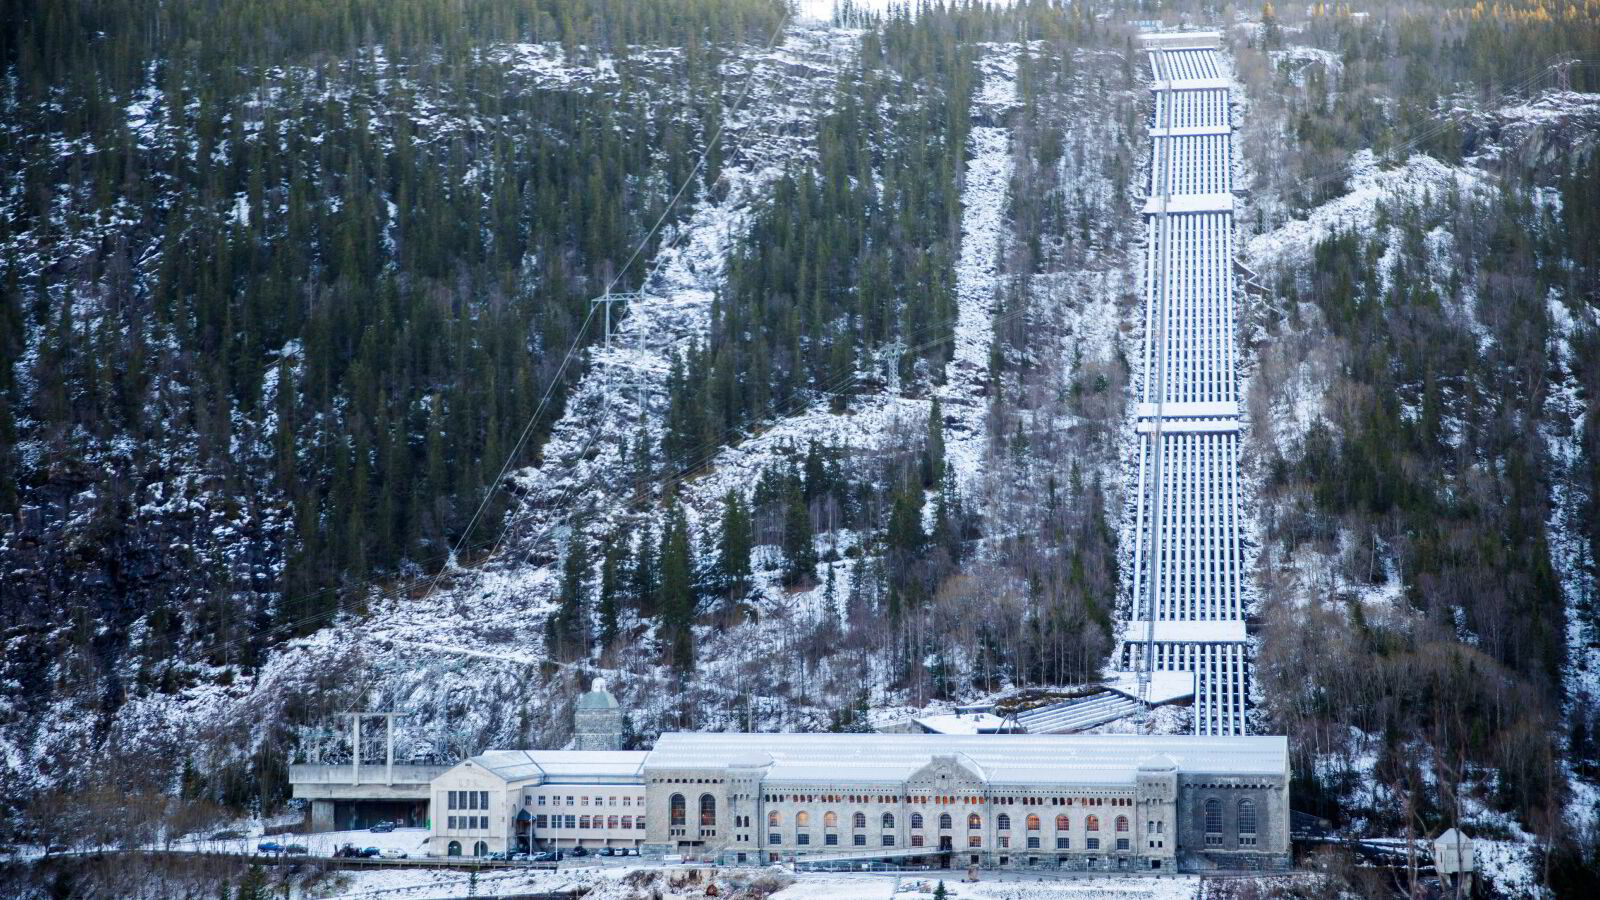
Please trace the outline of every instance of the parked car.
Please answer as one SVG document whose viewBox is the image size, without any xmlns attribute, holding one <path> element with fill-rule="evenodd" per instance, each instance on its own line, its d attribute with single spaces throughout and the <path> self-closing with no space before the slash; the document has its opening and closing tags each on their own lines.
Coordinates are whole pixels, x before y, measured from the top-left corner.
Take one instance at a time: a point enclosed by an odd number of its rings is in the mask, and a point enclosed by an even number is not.
<svg viewBox="0 0 1600 900">
<path fill-rule="evenodd" d="M 380 856 L 381 852 L 380 848 L 374 847 L 367 847 L 360 851 L 360 856 L 363 858 L 376 858 Z"/>
<path fill-rule="evenodd" d="M 529 853 L 518 851 L 518 852 L 509 853 L 508 860 L 516 862 L 525 862 L 529 860 Z"/>
<path fill-rule="evenodd" d="M 216 832 L 211 835 L 210 839 L 215 841 L 232 840 L 242 839 L 246 836 L 244 832 L 230 829 Z"/>
<path fill-rule="evenodd" d="M 284 853 L 284 846 L 274 841 L 263 841 L 258 844 L 258 852 L 267 854 Z"/>
<path fill-rule="evenodd" d="M 308 852 L 306 846 L 299 844 L 288 844 L 283 847 L 282 852 L 286 855 L 306 855 Z"/>
<path fill-rule="evenodd" d="M 404 859 L 408 858 L 407 853 L 396 848 L 388 848 L 381 851 L 380 857 L 384 859 Z"/>
<path fill-rule="evenodd" d="M 380 822 L 370 827 L 369 831 L 373 833 L 388 833 L 395 831 L 395 824 L 392 822 Z"/>
<path fill-rule="evenodd" d="M 544 851 L 534 855 L 531 861 L 538 862 L 558 862 L 564 859 L 564 854 L 560 851 Z"/>
<path fill-rule="evenodd" d="M 583 857 L 588 855 L 589 851 L 585 848 L 581 846 L 575 846 L 570 852 L 573 857 Z"/>
</svg>

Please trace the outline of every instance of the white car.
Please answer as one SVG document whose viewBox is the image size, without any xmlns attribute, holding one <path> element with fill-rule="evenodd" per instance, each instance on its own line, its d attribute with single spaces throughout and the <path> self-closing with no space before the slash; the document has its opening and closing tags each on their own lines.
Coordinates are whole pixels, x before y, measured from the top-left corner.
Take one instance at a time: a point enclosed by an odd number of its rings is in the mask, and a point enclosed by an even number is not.
<svg viewBox="0 0 1600 900">
<path fill-rule="evenodd" d="M 404 859 L 408 858 L 407 852 L 394 848 L 385 848 L 380 853 L 380 857 L 384 859 Z"/>
</svg>

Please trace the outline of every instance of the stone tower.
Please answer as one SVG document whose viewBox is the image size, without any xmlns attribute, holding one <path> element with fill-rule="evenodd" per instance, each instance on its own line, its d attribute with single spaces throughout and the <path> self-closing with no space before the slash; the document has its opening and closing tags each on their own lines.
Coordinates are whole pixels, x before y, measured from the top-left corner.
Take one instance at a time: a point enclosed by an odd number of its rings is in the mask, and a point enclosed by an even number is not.
<svg viewBox="0 0 1600 900">
<path fill-rule="evenodd" d="M 575 704 L 574 718 L 575 748 L 579 750 L 603 750 L 614 751 L 622 749 L 623 717 L 621 708 L 615 697 L 606 690 L 605 678 L 595 678 L 591 690 L 578 698 Z"/>
</svg>

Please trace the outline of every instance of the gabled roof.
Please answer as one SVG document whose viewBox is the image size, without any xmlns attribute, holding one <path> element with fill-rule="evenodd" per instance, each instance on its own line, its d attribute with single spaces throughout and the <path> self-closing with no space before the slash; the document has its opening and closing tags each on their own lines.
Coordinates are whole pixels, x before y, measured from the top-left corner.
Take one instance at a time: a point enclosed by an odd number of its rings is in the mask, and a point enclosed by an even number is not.
<svg viewBox="0 0 1600 900">
<path fill-rule="evenodd" d="M 992 785 L 1081 785 L 1133 783 L 1142 764 L 1162 755 L 1182 774 L 1283 775 L 1288 769 L 1287 739 L 1280 736 L 994 735 L 871 734 L 756 734 L 679 732 L 663 734 L 642 765 L 644 770 L 721 768 L 754 752 L 764 752 L 774 760 L 764 776 L 768 782 L 851 782 L 892 784 L 904 781 L 938 756 L 960 755 Z"/>
</svg>

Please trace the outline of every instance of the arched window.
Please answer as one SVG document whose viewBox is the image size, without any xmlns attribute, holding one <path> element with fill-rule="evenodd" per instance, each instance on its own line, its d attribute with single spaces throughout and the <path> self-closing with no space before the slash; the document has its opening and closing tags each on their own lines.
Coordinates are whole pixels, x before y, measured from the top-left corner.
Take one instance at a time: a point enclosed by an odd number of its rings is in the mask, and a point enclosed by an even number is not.
<svg viewBox="0 0 1600 900">
<path fill-rule="evenodd" d="M 1118 816 L 1115 821 L 1115 832 L 1129 832 L 1129 819 L 1125 816 Z"/>
<path fill-rule="evenodd" d="M 852 818 L 853 827 L 858 829 L 866 827 L 866 817 L 864 813 L 860 812 L 856 812 Z"/>
<path fill-rule="evenodd" d="M 488 848 L 486 842 L 482 841 L 479 841 L 475 843 L 473 850 L 473 855 L 476 857 L 484 857 L 488 855 Z"/>
<path fill-rule="evenodd" d="M 1205 833 L 1210 834 L 1220 834 L 1222 830 L 1221 800 L 1214 798 L 1206 799 L 1204 806 L 1205 816 Z"/>
<path fill-rule="evenodd" d="M 886 829 L 895 828 L 895 817 L 890 813 L 885 812 L 882 816 L 881 821 L 881 827 Z"/>
<path fill-rule="evenodd" d="M 681 794 L 674 794 L 670 797 L 669 806 L 669 825 L 673 827 L 681 827 L 686 825 L 686 798 Z"/>
<path fill-rule="evenodd" d="M 1029 815 L 1026 820 L 1027 830 L 1032 831 L 1040 830 L 1041 826 L 1041 821 L 1039 815 Z"/>
<path fill-rule="evenodd" d="M 968 815 L 967 823 L 969 830 L 977 830 L 981 828 L 981 820 L 979 815 L 975 813 Z"/>
<path fill-rule="evenodd" d="M 805 827 L 809 825 L 809 812 L 801 811 L 796 814 L 795 821 L 796 827 Z"/>
<path fill-rule="evenodd" d="M 1238 806 L 1238 831 L 1243 834 L 1254 834 L 1257 829 L 1257 820 L 1255 807 L 1253 801 L 1249 799 L 1240 799 Z"/>
<path fill-rule="evenodd" d="M 716 799 L 710 794 L 702 794 L 699 800 L 700 816 L 700 826 L 709 827 L 716 825 Z"/>
<path fill-rule="evenodd" d="M 1091 815 L 1086 818 L 1085 829 L 1091 831 L 1098 831 L 1100 828 L 1098 816 Z"/>
<path fill-rule="evenodd" d="M 939 823 L 939 828 L 944 829 L 950 829 L 953 827 L 952 822 L 952 818 L 948 813 L 940 814 Z"/>
<path fill-rule="evenodd" d="M 1055 826 L 1057 831 L 1065 831 L 1069 830 L 1070 823 L 1067 815 L 1063 814 L 1057 816 Z"/>
<path fill-rule="evenodd" d="M 1008 814 L 1002 813 L 997 817 L 997 828 L 1000 830 L 1009 830 L 1011 826 L 1011 822 Z"/>
<path fill-rule="evenodd" d="M 924 819 L 921 813 L 912 813 L 910 821 L 911 828 L 916 829 L 920 829 L 924 828 Z"/>
<path fill-rule="evenodd" d="M 782 818 L 781 813 L 775 810 L 769 812 L 768 819 L 768 827 L 775 828 L 781 826 Z"/>
<path fill-rule="evenodd" d="M 836 813 L 832 811 L 827 811 L 824 815 L 823 823 L 825 827 L 832 828 L 837 826 L 838 818 Z"/>
<path fill-rule="evenodd" d="M 462 846 L 460 842 L 453 840 L 449 842 L 447 849 L 447 856 L 458 857 L 462 855 Z"/>
</svg>

